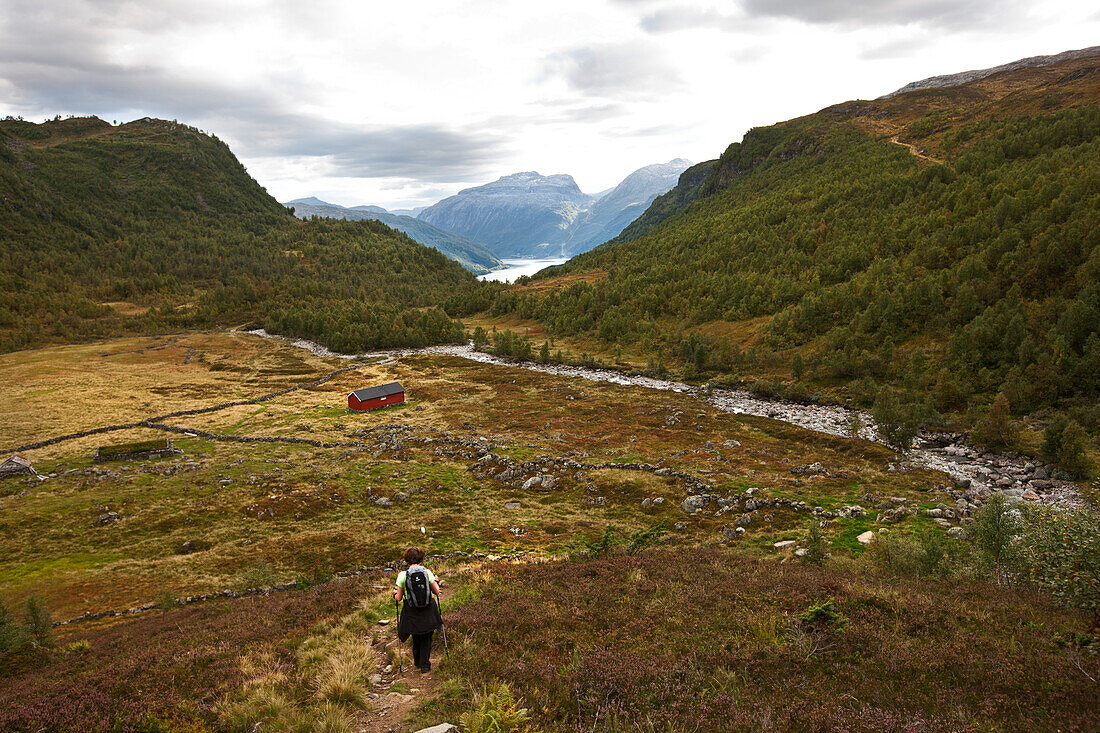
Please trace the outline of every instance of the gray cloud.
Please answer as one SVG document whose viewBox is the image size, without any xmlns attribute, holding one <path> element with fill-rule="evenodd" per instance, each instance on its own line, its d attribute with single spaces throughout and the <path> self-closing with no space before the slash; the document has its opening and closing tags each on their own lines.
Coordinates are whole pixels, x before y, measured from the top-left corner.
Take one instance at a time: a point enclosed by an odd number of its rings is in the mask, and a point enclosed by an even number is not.
<svg viewBox="0 0 1100 733">
<path fill-rule="evenodd" d="M 354 125 L 295 113 L 281 101 L 276 79 L 263 86 L 233 87 L 208 78 L 189 78 L 168 67 L 132 66 L 114 61 L 111 51 L 117 30 L 161 29 L 179 23 L 200 23 L 215 20 L 200 7 L 177 15 L 173 6 L 115 0 L 59 0 L 52 2 L 6 0 L 0 8 L 0 99 L 23 111 L 88 113 L 120 119 L 145 115 L 176 119 L 209 128 L 234 143 L 234 152 L 247 157 L 310 157 L 326 159 L 330 175 L 372 178 L 403 176 L 439 183 L 466 179 L 481 172 L 499 156 L 505 141 L 501 135 L 434 124 L 400 126 Z M 295 107 L 304 102 L 307 90 L 295 90 Z"/>
<path fill-rule="evenodd" d="M 860 58 L 867 60 L 884 60 L 908 56 L 928 45 L 931 39 L 922 35 L 894 42 L 886 43 L 866 49 L 860 53 Z"/>
<path fill-rule="evenodd" d="M 665 62 L 658 49 L 649 44 L 641 42 L 626 42 L 576 48 L 553 54 L 547 58 L 547 72 L 551 75 L 561 75 L 573 89 L 591 96 L 614 97 L 649 97 L 677 87 L 682 81 L 677 72 Z"/>
<path fill-rule="evenodd" d="M 733 14 L 721 12 L 717 10 L 686 6 L 673 6 L 663 8 L 641 18 L 639 24 L 642 29 L 650 33 L 665 33 L 698 28 L 727 31 L 735 31 L 743 28 L 748 20 L 744 14 Z"/>
<path fill-rule="evenodd" d="M 665 6 L 640 18 L 639 26 L 649 33 L 663 33 L 691 29 L 734 31 L 751 29 L 757 21 L 786 18 L 817 25 L 834 25 L 852 27 L 878 27 L 892 25 L 917 25 L 955 30 L 1001 25 L 1022 19 L 1023 3 L 1019 0 L 740 0 L 726 11 L 681 4 Z"/>
<path fill-rule="evenodd" d="M 259 157 L 323 157 L 330 166 L 327 174 L 342 177 L 383 178 L 399 177 L 432 182 L 451 182 L 464 180 L 486 170 L 501 154 L 505 141 L 494 135 L 430 124 L 395 126 L 363 126 L 322 122 L 307 117 L 279 116 L 249 125 L 249 139 L 239 146 L 243 154 Z"/>
<path fill-rule="evenodd" d="M 917 24 L 955 29 L 995 24 L 1015 14 L 1020 4 L 1012 0 L 742 0 L 742 7 L 749 15 L 791 18 L 814 24 L 839 24 L 860 26 Z"/>
</svg>

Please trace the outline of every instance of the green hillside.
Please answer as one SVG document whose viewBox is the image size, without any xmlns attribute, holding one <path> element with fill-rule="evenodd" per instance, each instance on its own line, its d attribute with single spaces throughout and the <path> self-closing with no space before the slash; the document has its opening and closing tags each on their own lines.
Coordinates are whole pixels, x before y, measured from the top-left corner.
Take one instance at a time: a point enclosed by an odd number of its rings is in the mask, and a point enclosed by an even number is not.
<svg viewBox="0 0 1100 733">
<path fill-rule="evenodd" d="M 224 143 L 193 128 L 173 122 L 145 119 L 115 127 L 97 118 L 77 118 L 36 124 L 14 119 L 0 121 L 0 321 L 0 350 L 8 351 L 53 342 L 71 342 L 121 333 L 188 328 L 217 328 L 253 321 L 282 334 L 316 339 L 339 351 L 456 340 L 461 328 L 433 306 L 449 294 L 474 280 L 471 275 L 440 254 L 377 222 L 298 221 L 253 180 Z"/>
<path fill-rule="evenodd" d="M 398 215 L 384 211 L 373 211 L 367 208 L 348 208 L 324 202 L 318 204 L 300 200 L 287 203 L 298 218 L 306 219 L 312 216 L 352 220 L 377 220 L 396 230 L 404 233 L 416 241 L 438 250 L 477 276 L 505 267 L 503 263 L 484 246 L 457 233 L 433 225 L 410 216 Z"/>
<path fill-rule="evenodd" d="M 525 284 L 493 294 L 490 312 L 539 319 L 553 336 L 596 336 L 606 344 L 633 345 L 696 377 L 757 371 L 870 403 L 882 384 L 933 411 L 962 411 L 1003 391 L 1017 413 L 1054 405 L 1080 407 L 1082 421 L 1097 421 L 1095 399 L 1100 392 L 1100 58 L 1095 56 L 1041 68 L 1002 73 L 965 86 L 914 92 L 874 102 L 853 102 L 749 133 L 703 172 L 696 167 L 619 238 Z M 483 302 L 455 300 L 454 313 L 480 307 Z"/>
</svg>

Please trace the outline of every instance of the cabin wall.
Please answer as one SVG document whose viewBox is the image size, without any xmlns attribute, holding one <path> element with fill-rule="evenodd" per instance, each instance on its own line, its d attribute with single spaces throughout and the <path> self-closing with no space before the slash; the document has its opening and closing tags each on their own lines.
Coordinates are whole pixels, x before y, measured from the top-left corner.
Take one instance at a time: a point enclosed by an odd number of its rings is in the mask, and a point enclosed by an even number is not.
<svg viewBox="0 0 1100 733">
<path fill-rule="evenodd" d="M 363 402 L 353 395 L 349 395 L 348 402 L 349 409 L 359 411 L 366 411 L 397 404 L 401 404 L 405 402 L 405 393 L 401 392 L 393 395 L 377 398 Z"/>
</svg>

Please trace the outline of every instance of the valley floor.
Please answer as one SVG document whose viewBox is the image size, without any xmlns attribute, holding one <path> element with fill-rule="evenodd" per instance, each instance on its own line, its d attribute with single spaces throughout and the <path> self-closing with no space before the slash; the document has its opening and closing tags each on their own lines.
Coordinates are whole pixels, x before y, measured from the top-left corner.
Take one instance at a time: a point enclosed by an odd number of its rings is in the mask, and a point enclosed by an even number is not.
<svg viewBox="0 0 1100 733">
<path fill-rule="evenodd" d="M 238 333 L 139 338 L 0 355 L 0 378 L 10 397 L 0 408 L 4 450 L 94 428 L 157 419 L 185 432 L 170 435 L 180 455 L 144 461 L 93 463 L 97 447 L 167 435 L 146 425 L 81 437 L 21 452 L 46 479 L 16 478 L 0 482 L 0 600 L 13 609 L 31 595 L 41 598 L 56 620 L 83 619 L 57 628 L 61 647 L 86 640 L 90 649 L 16 662 L 0 679 L 0 703 L 34 694 L 41 707 L 16 707 L 8 727 L 29 728 L 73 692 L 72 674 L 88 677 L 87 730 L 144 708 L 186 730 L 234 728 L 223 703 L 256 689 L 275 690 L 305 711 L 313 704 L 305 680 L 321 679 L 302 649 L 339 649 L 364 638 L 360 670 L 382 671 L 392 650 L 365 650 L 381 632 L 394 565 L 406 545 L 423 545 L 452 587 L 458 652 L 440 667 L 439 696 L 417 715 L 457 715 L 478 685 L 502 678 L 547 709 L 534 711 L 539 724 L 555 730 L 610 724 L 608 705 L 596 701 L 576 720 L 553 708 L 563 700 L 533 682 L 541 643 L 526 636 L 527 600 L 494 595 L 493 578 L 508 577 L 542 595 L 542 568 L 582 598 L 594 591 L 582 580 L 606 566 L 647 577 L 659 566 L 681 567 L 698 547 L 711 562 L 730 566 L 730 589 L 754 576 L 753 602 L 718 614 L 752 613 L 759 603 L 780 626 L 802 606 L 834 597 L 855 626 L 863 622 L 856 597 L 893 597 L 869 624 L 893 624 L 900 645 L 898 610 L 911 595 L 917 609 L 962 608 L 955 585 L 921 590 L 865 577 L 858 535 L 883 526 L 881 506 L 889 507 L 901 533 L 935 526 L 924 510 L 951 505 L 951 480 L 944 474 L 904 465 L 893 452 L 870 442 L 825 435 L 764 418 L 729 414 L 686 394 L 593 382 L 440 355 L 357 361 L 316 356 L 280 342 Z M 1096 695 L 1098 688 L 1066 663 L 1054 640 L 1087 623 L 1036 598 L 976 590 L 974 624 L 984 619 L 1008 639 L 1039 622 L 1019 643 L 1051 673 L 1058 695 L 1041 697 L 1036 717 L 1009 717 L 1003 700 L 986 710 L 979 695 L 954 718 L 933 704 L 929 685 L 918 686 L 904 709 L 933 705 L 930 729 L 961 729 L 979 720 L 1000 728 L 1014 720 L 1047 725 L 1062 694 Z M 633 558 L 578 565 L 561 559 L 612 527 L 620 538 L 638 537 L 660 525 L 659 546 Z M 569 603 L 544 595 L 547 629 L 563 623 L 551 660 L 570 649 L 595 650 L 602 634 L 568 621 Z M 670 623 L 682 608 L 659 600 L 683 595 L 687 587 L 664 574 L 656 585 L 634 582 L 662 614 L 652 641 L 668 640 L 662 655 L 679 654 Z M 345 406 L 349 390 L 396 380 L 407 388 L 408 405 L 367 413 L 350 413 Z M 823 574 L 790 565 L 809 525 L 822 522 L 836 566 Z M 909 635 L 912 654 L 939 639 L 964 648 L 973 631 L 967 623 Z M 266 648 L 287 666 L 283 681 L 255 682 L 254 659 Z M 514 645 L 515 666 L 502 648 L 480 667 L 469 660 L 475 639 Z M 845 674 L 860 674 L 866 639 L 843 652 Z M 765 631 L 760 654 L 787 644 L 788 632 Z M 617 666 L 658 653 L 645 645 L 606 662 Z M 407 694 L 407 683 L 386 677 L 377 693 Z M 1019 605 L 1019 615 L 987 615 L 989 603 Z M 813 663 L 830 680 L 841 672 L 830 656 Z M 293 590 L 230 598 L 247 590 L 292 584 Z M 771 689 L 752 710 L 775 709 L 779 687 Z M 698 685 L 712 685 L 722 672 L 708 661 Z M 549 681 L 563 690 L 589 683 L 566 675 Z M 726 684 L 722 691 L 752 702 L 754 691 Z M 208 594 L 223 598 L 176 607 L 178 599 Z M 516 622 L 514 637 L 490 629 L 504 619 Z M 1008 700 L 1025 693 L 1020 680 L 1005 687 Z M 492 624 L 484 616 L 487 602 L 503 612 Z M 162 416 L 245 401 L 207 413 Z M 960 684 L 982 686 L 984 670 Z M 802 588 L 771 597 L 763 588 Z M 139 639 L 160 640 L 131 655 Z M 100 618 L 101 612 L 129 610 L 133 615 Z M 521 555 L 519 566 L 490 558 Z M 251 400 L 304 384 L 259 403 Z"/>
</svg>

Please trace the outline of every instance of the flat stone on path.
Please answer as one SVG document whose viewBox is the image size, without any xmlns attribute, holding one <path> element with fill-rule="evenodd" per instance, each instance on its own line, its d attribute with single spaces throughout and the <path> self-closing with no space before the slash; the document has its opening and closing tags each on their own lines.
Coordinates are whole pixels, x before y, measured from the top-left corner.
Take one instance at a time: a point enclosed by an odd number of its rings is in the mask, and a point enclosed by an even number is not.
<svg viewBox="0 0 1100 733">
<path fill-rule="evenodd" d="M 459 729 L 454 725 L 449 723 L 442 723 L 435 726 L 418 730 L 416 733 L 450 733 Z"/>
</svg>

